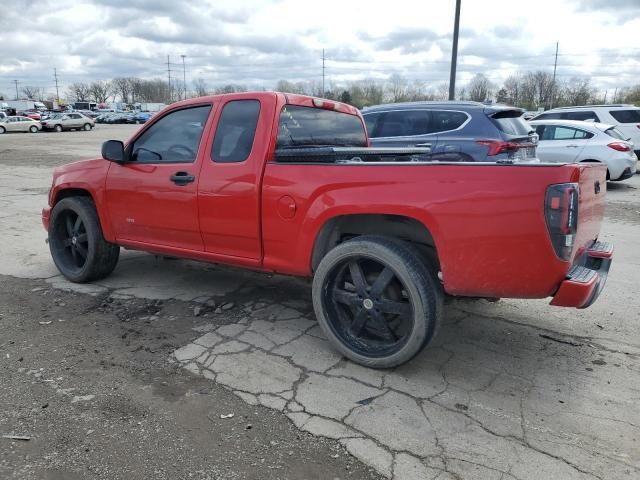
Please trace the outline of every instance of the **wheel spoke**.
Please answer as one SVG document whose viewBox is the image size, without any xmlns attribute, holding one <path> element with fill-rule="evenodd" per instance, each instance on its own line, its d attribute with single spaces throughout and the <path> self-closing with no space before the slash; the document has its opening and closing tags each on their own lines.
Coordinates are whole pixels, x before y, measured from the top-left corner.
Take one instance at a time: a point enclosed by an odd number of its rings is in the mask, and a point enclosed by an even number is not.
<svg viewBox="0 0 640 480">
<path fill-rule="evenodd" d="M 71 249 L 71 253 L 74 261 L 77 262 L 78 255 L 75 246 L 72 246 Z"/>
<path fill-rule="evenodd" d="M 351 260 L 349 263 L 349 268 L 351 276 L 352 281 L 356 290 L 359 295 L 363 297 L 367 297 L 368 295 L 367 289 L 368 285 L 361 267 L 357 260 Z"/>
<path fill-rule="evenodd" d="M 76 243 L 75 248 L 82 259 L 86 259 L 87 255 L 87 248 L 83 245 L 79 243 Z"/>
<path fill-rule="evenodd" d="M 77 238 L 77 242 L 82 242 L 87 243 L 88 237 L 87 238 L 87 233 L 85 233 L 77 235 L 76 240 Z"/>
<path fill-rule="evenodd" d="M 371 315 L 374 321 L 373 324 L 382 330 L 386 337 L 390 338 L 394 342 L 398 341 L 398 337 L 392 329 L 387 321 L 381 313 L 374 310 L 372 310 Z"/>
<path fill-rule="evenodd" d="M 389 314 L 393 314 L 398 315 L 402 317 L 407 317 L 411 315 L 411 307 L 410 303 L 399 301 L 395 301 L 386 299 L 382 299 L 375 302 L 375 306 L 380 312 Z"/>
<path fill-rule="evenodd" d="M 63 240 L 63 245 L 66 249 L 67 248 L 71 246 L 72 246 L 72 242 L 70 238 L 66 238 L 64 239 Z"/>
<path fill-rule="evenodd" d="M 356 337 L 360 337 L 365 325 L 369 319 L 368 311 L 363 308 L 361 308 L 355 316 L 349 328 L 349 332 Z"/>
<path fill-rule="evenodd" d="M 395 275 L 393 271 L 389 267 L 385 267 L 382 271 L 378 276 L 373 285 L 371 289 L 370 296 L 373 298 L 378 298 L 389 284 Z"/>
<path fill-rule="evenodd" d="M 333 293 L 334 298 L 336 302 L 349 306 L 361 305 L 361 301 L 356 294 L 340 289 L 336 288 Z"/>
<path fill-rule="evenodd" d="M 70 216 L 67 213 L 66 218 L 66 223 L 65 221 L 67 233 L 69 237 L 73 237 L 74 233 L 74 230 L 73 223 Z"/>
<path fill-rule="evenodd" d="M 73 233 L 77 235 L 77 234 L 79 231 L 81 224 L 82 226 L 82 221 L 79 215 L 78 215 L 74 224 L 73 229 Z"/>
</svg>

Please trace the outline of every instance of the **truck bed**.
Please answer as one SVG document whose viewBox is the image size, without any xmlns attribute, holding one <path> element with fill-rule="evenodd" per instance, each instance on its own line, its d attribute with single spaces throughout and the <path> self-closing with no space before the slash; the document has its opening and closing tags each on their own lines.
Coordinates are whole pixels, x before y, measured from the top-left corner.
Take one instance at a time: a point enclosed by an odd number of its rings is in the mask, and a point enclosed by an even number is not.
<svg viewBox="0 0 640 480">
<path fill-rule="evenodd" d="M 495 297 L 542 298 L 553 295 L 575 261 L 597 238 L 604 209 L 604 192 L 606 188 L 606 167 L 598 165 L 524 163 L 509 165 L 486 163 L 399 162 L 394 165 L 359 162 L 332 164 L 309 162 L 290 163 L 275 160 L 267 163 L 263 180 L 262 212 L 263 216 L 264 267 L 278 271 L 302 275 L 312 275 L 312 265 L 309 259 L 318 232 L 329 219 L 345 214 L 371 213 L 414 218 L 428 229 L 438 256 L 445 290 L 450 294 Z M 544 210 L 546 190 L 549 184 L 580 183 L 579 226 L 575 241 L 576 247 L 568 261 L 561 261 L 553 250 L 545 221 Z M 295 206 L 295 216 L 283 219 L 281 204 L 284 197 L 290 198 Z M 600 192 L 595 193 L 597 181 Z"/>
</svg>

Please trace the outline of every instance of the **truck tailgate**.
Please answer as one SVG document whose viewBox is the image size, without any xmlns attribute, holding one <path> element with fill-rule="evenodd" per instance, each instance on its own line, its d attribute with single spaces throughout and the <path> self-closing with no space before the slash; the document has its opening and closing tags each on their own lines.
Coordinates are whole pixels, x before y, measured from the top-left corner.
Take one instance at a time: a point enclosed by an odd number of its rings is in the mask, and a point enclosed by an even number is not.
<svg viewBox="0 0 640 480">
<path fill-rule="evenodd" d="M 590 163 L 580 165 L 580 169 L 576 171 L 577 178 L 572 180 L 579 184 L 580 190 L 579 196 L 578 227 L 576 235 L 575 244 L 572 260 L 579 256 L 597 239 L 601 226 L 604 214 L 605 205 L 606 181 L 606 166 L 594 163 Z"/>
</svg>

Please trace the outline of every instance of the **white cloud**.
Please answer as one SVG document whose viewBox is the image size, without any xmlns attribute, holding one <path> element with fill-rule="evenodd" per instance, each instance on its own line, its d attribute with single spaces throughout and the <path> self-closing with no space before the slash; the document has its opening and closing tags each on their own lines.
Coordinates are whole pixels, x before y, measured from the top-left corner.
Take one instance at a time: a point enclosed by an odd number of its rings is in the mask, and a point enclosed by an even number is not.
<svg viewBox="0 0 640 480">
<path fill-rule="evenodd" d="M 5 0 L 0 5 L 0 93 L 12 93 L 14 78 L 24 84 L 52 89 L 54 66 L 63 84 L 126 75 L 165 78 L 167 54 L 172 56 L 175 70 L 181 71 L 180 54 L 187 55 L 188 78 L 204 77 L 210 84 L 238 83 L 272 88 L 278 79 L 321 80 L 321 49 L 326 49 L 327 81 L 338 82 L 370 77 L 383 79 L 395 73 L 435 85 L 448 80 L 454 0 L 439 1 L 399 0 L 385 4 L 361 0 L 325 0 L 321 3 L 290 0 L 228 2 L 159 0 Z M 560 43 L 558 77 L 587 76 L 600 88 L 614 88 L 636 83 L 640 69 L 640 2 L 634 0 L 591 1 L 567 0 L 538 0 L 534 3 L 510 0 L 462 1 L 458 80 L 462 84 L 480 71 L 498 84 L 512 72 L 539 69 L 552 70 L 556 40 Z"/>
</svg>

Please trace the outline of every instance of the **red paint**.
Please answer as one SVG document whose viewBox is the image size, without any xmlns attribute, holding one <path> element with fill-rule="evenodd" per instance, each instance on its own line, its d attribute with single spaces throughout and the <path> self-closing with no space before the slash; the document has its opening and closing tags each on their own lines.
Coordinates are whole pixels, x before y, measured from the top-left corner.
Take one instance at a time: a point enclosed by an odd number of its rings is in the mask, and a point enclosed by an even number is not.
<svg viewBox="0 0 640 480">
<path fill-rule="evenodd" d="M 441 265 L 445 290 L 450 294 L 495 297 L 540 298 L 554 295 L 563 283 L 573 260 L 579 258 L 598 235 L 603 214 L 606 167 L 597 164 L 545 165 L 447 164 L 411 165 L 326 165 L 278 164 L 273 162 L 279 112 L 286 103 L 314 107 L 313 97 L 263 92 L 212 96 L 175 103 L 152 118 L 136 135 L 149 128 L 166 113 L 188 105 L 213 104 L 194 164 L 120 165 L 99 159 L 75 163 L 56 169 L 49 203 L 52 207 L 65 189 L 74 188 L 89 192 L 96 204 L 106 239 L 131 248 L 211 262 L 217 262 L 301 276 L 311 276 L 311 254 L 321 226 L 336 216 L 354 214 L 386 214 L 410 217 L 423 224 L 432 234 Z M 214 163 L 210 157 L 216 125 L 225 102 L 240 99 L 260 100 L 260 116 L 251 155 L 242 163 Z M 544 219 L 545 190 L 549 184 L 570 182 L 580 183 L 579 222 L 573 255 L 568 263 L 556 258 Z M 196 182 L 177 187 L 168 177 L 179 170 L 195 175 Z M 354 108 L 334 101 L 315 106 L 361 116 Z M 578 295 L 569 295 L 573 300 L 561 302 L 580 306 Z M 594 193 L 594 182 L 599 180 L 603 190 L 599 195 Z M 50 206 L 43 210 L 43 225 L 47 226 Z"/>
</svg>

